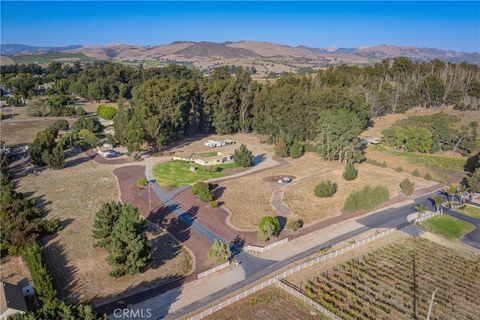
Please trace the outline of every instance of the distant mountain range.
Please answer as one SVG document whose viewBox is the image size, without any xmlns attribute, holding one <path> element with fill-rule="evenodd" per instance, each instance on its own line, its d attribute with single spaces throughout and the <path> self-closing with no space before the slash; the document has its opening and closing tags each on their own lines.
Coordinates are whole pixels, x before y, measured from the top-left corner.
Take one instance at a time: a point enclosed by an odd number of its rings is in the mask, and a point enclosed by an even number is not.
<svg viewBox="0 0 480 320">
<path fill-rule="evenodd" d="M 260 73 L 297 71 L 302 68 L 317 68 L 339 63 L 366 64 L 388 58 L 403 56 L 416 60 L 425 61 L 435 59 L 452 62 L 466 62 L 480 64 L 480 52 L 469 53 L 430 48 L 421 48 L 413 46 L 403 46 L 385 45 L 357 48 L 314 48 L 303 46 L 296 47 L 268 42 L 252 41 L 226 42 L 221 43 L 177 41 L 169 44 L 154 46 L 147 46 L 120 44 L 114 44 L 95 46 L 74 45 L 62 47 L 39 47 L 17 44 L 1 44 L 2 64 L 24 61 L 35 61 L 35 57 L 29 57 L 25 60 L 27 55 L 33 56 L 37 55 L 44 56 L 49 53 L 61 53 L 61 58 L 64 62 L 70 56 L 74 59 L 82 58 L 91 59 L 111 60 L 129 63 L 142 63 L 152 65 L 160 65 L 170 63 L 177 63 L 190 64 L 201 69 L 207 69 L 224 64 L 242 65 L 248 67 L 255 67 Z M 44 63 L 44 59 L 37 62 Z"/>
</svg>

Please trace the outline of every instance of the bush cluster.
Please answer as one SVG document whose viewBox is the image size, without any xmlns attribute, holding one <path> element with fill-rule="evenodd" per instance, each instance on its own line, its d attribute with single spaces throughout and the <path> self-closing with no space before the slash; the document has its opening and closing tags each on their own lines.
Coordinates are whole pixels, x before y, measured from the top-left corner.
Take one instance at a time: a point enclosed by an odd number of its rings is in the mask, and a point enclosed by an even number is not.
<svg viewBox="0 0 480 320">
<path fill-rule="evenodd" d="M 146 178 L 142 177 L 137 179 L 136 183 L 138 187 L 144 187 L 148 185 L 148 180 Z"/>
<path fill-rule="evenodd" d="M 288 230 L 292 233 L 297 231 L 303 227 L 303 220 L 299 219 L 294 219 L 296 220 L 289 220 L 286 225 L 287 230 Z"/>
<path fill-rule="evenodd" d="M 99 106 L 97 109 L 97 115 L 101 118 L 107 120 L 111 120 L 115 117 L 116 113 L 116 109 L 114 107 L 106 105 L 99 105 Z"/>
<path fill-rule="evenodd" d="M 373 159 L 366 159 L 366 162 L 373 165 L 379 166 L 385 168 L 387 167 L 387 163 L 385 161 L 381 162 L 378 161 Z"/>
<path fill-rule="evenodd" d="M 337 185 L 329 180 L 325 180 L 327 181 L 323 181 L 316 185 L 314 192 L 317 197 L 329 197 L 333 195 L 335 193 L 337 189 Z"/>
<path fill-rule="evenodd" d="M 204 182 L 198 182 L 193 185 L 191 190 L 193 194 L 194 194 L 198 195 L 200 199 L 204 202 L 211 202 L 214 200 L 214 196 L 211 190 L 210 189 L 210 185 Z"/>
<path fill-rule="evenodd" d="M 366 186 L 360 190 L 352 192 L 348 197 L 344 205 L 343 210 L 348 213 L 357 211 L 362 210 L 370 210 L 375 208 L 384 202 L 388 200 L 390 195 L 388 189 L 382 185 L 378 185 L 374 187 Z"/>
<path fill-rule="evenodd" d="M 403 172 L 403 168 L 400 166 L 399 166 L 395 168 L 395 171 L 398 172 Z"/>
<path fill-rule="evenodd" d="M 343 178 L 348 181 L 351 181 L 356 179 L 358 175 L 358 170 L 350 163 L 348 163 L 345 168 L 343 174 Z"/>
<path fill-rule="evenodd" d="M 271 216 L 263 216 L 259 224 L 259 236 L 260 240 L 265 241 L 267 241 L 278 235 L 281 229 L 280 222 L 277 217 Z"/>
<path fill-rule="evenodd" d="M 419 173 L 418 169 L 415 169 L 412 173 L 413 176 L 418 177 L 420 176 L 420 171 Z"/>
<path fill-rule="evenodd" d="M 404 179 L 400 184 L 401 191 L 406 195 L 408 196 L 413 194 L 414 190 L 414 183 L 412 182 L 408 179 Z"/>
</svg>

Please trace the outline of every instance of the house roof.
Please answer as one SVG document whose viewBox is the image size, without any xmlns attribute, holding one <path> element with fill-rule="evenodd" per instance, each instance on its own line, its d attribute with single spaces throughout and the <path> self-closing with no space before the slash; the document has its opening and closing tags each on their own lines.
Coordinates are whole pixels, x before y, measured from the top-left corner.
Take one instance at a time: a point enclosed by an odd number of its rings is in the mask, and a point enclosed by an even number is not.
<svg viewBox="0 0 480 320">
<path fill-rule="evenodd" d="M 8 309 L 12 309 L 16 310 L 27 311 L 27 307 L 20 287 L 16 285 L 6 282 L 0 282 L 0 314 L 2 314 Z"/>
</svg>

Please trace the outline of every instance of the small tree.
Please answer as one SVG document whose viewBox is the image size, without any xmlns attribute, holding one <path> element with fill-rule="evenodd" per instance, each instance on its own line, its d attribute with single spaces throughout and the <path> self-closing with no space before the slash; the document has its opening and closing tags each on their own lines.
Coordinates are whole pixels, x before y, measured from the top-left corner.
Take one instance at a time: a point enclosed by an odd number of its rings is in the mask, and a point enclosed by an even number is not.
<svg viewBox="0 0 480 320">
<path fill-rule="evenodd" d="M 97 113 L 100 118 L 108 120 L 112 120 L 115 116 L 116 112 L 116 110 L 114 107 L 106 105 L 99 105 L 99 106 L 97 109 Z"/>
<path fill-rule="evenodd" d="M 418 177 L 420 176 L 420 171 L 419 173 L 418 169 L 415 169 L 412 173 L 413 176 Z"/>
<path fill-rule="evenodd" d="M 435 195 L 431 197 L 433 198 L 432 199 L 435 205 L 436 212 L 437 211 L 439 210 L 441 205 L 445 200 L 445 198 L 443 196 L 439 195 Z"/>
<path fill-rule="evenodd" d="M 472 192 L 480 192 L 480 168 L 477 168 L 473 174 L 469 177 L 467 177 L 467 182 L 469 187 Z"/>
<path fill-rule="evenodd" d="M 57 143 L 57 144 L 53 149 L 51 153 L 47 150 L 46 149 L 42 155 L 42 159 L 45 164 L 50 168 L 56 170 L 63 168 L 65 164 L 65 160 L 64 151 L 62 143 Z"/>
<path fill-rule="evenodd" d="M 203 182 L 197 182 L 192 186 L 191 190 L 193 194 L 198 194 L 203 190 L 209 190 L 209 185 L 207 183 Z"/>
<path fill-rule="evenodd" d="M 414 190 L 414 183 L 412 182 L 408 179 L 404 179 L 400 184 L 401 191 L 406 195 L 408 196 L 413 194 Z"/>
<path fill-rule="evenodd" d="M 107 260 L 112 267 L 111 275 L 117 277 L 126 274 L 132 275 L 138 273 L 143 266 L 147 263 L 150 253 L 150 249 L 147 242 L 145 221 L 141 219 L 137 208 L 129 204 L 122 205 L 122 211 L 118 219 L 113 228 L 110 238 L 110 242 L 107 247 L 109 253 Z"/>
<path fill-rule="evenodd" d="M 450 205 L 451 205 L 451 201 L 455 199 L 454 198 L 457 192 L 457 187 L 453 185 L 450 185 L 446 190 L 449 196 L 448 198 L 449 200 Z M 451 199 L 450 197 L 451 194 Z"/>
<path fill-rule="evenodd" d="M 243 167 L 248 167 L 252 166 L 253 158 L 253 152 L 247 148 L 244 144 L 241 144 L 239 148 L 234 151 L 234 153 L 233 158 L 236 165 Z"/>
<path fill-rule="evenodd" d="M 264 216 L 261 220 L 259 226 L 259 236 L 262 241 L 267 241 L 278 235 L 280 231 L 280 223 L 277 217 L 271 216 Z"/>
<path fill-rule="evenodd" d="M 86 113 L 84 108 L 82 107 L 77 107 L 75 110 L 76 116 L 79 117 L 84 117 Z"/>
<path fill-rule="evenodd" d="M 208 253 L 208 256 L 217 264 L 221 264 L 227 261 L 231 254 L 230 250 L 229 245 L 217 239 L 216 239 L 210 249 Z"/>
<path fill-rule="evenodd" d="M 214 200 L 214 196 L 210 189 L 210 185 L 206 183 L 202 182 L 196 182 L 192 187 L 192 193 L 198 195 L 199 198 L 204 202 L 210 202 Z"/>
<path fill-rule="evenodd" d="M 421 214 L 423 214 L 428 210 L 427 206 L 423 205 L 417 205 L 415 208 L 415 210 Z"/>
<path fill-rule="evenodd" d="M 92 230 L 92 236 L 95 241 L 94 246 L 98 246 L 103 248 L 107 248 L 110 242 L 110 238 L 114 227 L 122 211 L 123 204 L 121 202 L 117 202 L 113 201 L 113 202 L 104 203 L 96 214 L 94 220 Z"/>
<path fill-rule="evenodd" d="M 327 181 L 323 181 L 316 185 L 314 192 L 317 197 L 329 197 L 333 195 L 336 191 L 337 189 L 337 185 L 329 180 L 325 180 Z"/>
<path fill-rule="evenodd" d="M 343 178 L 348 181 L 351 181 L 356 179 L 358 175 L 358 170 L 350 163 L 348 163 L 345 167 L 343 174 Z"/>
<path fill-rule="evenodd" d="M 276 155 L 282 157 L 288 157 L 289 155 L 289 148 L 287 143 L 285 139 L 281 137 L 280 137 L 276 139 L 274 150 Z"/>
<path fill-rule="evenodd" d="M 300 158 L 304 153 L 304 147 L 302 144 L 295 142 L 290 147 L 289 152 L 291 157 L 294 158 Z"/>
</svg>

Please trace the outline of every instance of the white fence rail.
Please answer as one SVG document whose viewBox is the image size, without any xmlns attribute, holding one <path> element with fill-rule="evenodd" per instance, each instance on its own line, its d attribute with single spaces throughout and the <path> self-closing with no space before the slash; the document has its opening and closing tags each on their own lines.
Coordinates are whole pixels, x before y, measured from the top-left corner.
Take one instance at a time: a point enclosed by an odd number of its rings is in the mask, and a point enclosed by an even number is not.
<svg viewBox="0 0 480 320">
<path fill-rule="evenodd" d="M 260 253 L 264 252 L 278 246 L 288 242 L 288 238 L 286 238 L 279 241 L 273 243 L 264 247 L 254 246 L 245 246 L 243 249 L 246 251 L 250 251 Z"/>
<path fill-rule="evenodd" d="M 417 223 L 422 222 L 428 219 L 441 214 L 443 213 L 443 210 L 441 209 L 434 212 L 432 212 L 421 216 L 414 220 L 416 221 L 413 222 Z"/>
<path fill-rule="evenodd" d="M 213 273 L 217 272 L 226 268 L 229 267 L 230 263 L 230 261 L 228 261 L 211 269 L 205 271 L 201 273 L 197 274 L 197 279 L 199 279 L 209 275 Z"/>
<path fill-rule="evenodd" d="M 211 307 L 189 318 L 191 320 L 200 320 L 248 296 L 273 284 L 277 284 L 279 280 L 319 263 L 335 257 L 349 251 L 364 245 L 370 242 L 386 236 L 397 230 L 397 228 L 391 228 L 359 241 L 347 246 L 308 261 L 294 267 L 253 287 L 247 289 L 242 292 Z"/>
<path fill-rule="evenodd" d="M 277 286 L 306 303 L 312 306 L 317 310 L 324 314 L 324 315 L 330 319 L 335 320 L 343 320 L 342 318 L 336 315 L 325 308 L 317 302 L 310 298 L 287 283 L 282 280 L 279 280 L 276 284 Z"/>
</svg>

